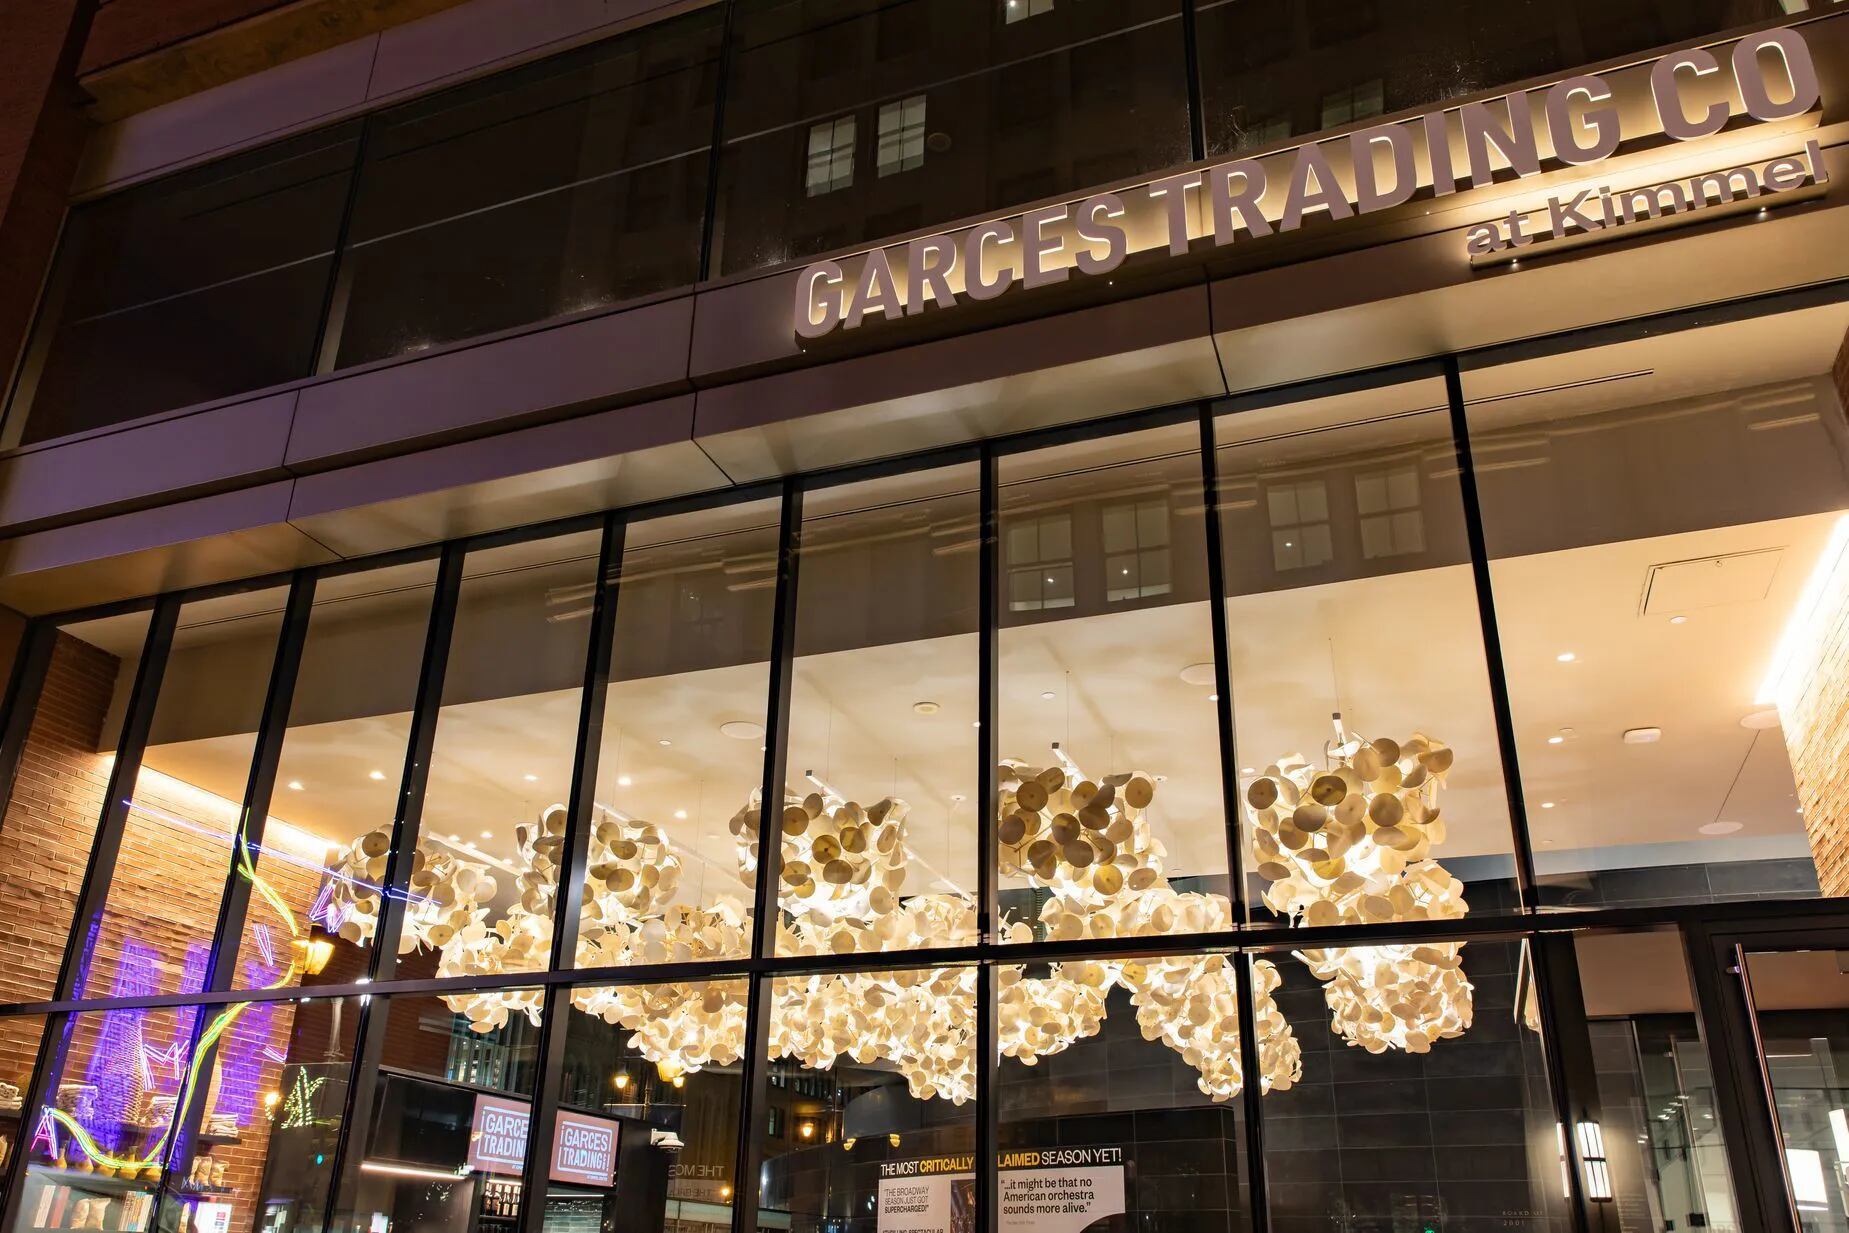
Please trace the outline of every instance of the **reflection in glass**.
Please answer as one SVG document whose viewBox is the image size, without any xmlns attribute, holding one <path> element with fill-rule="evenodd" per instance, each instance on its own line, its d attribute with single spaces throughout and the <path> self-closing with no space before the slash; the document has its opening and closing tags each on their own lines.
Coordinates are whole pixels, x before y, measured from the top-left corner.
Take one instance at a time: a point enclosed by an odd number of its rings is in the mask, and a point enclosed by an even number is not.
<svg viewBox="0 0 1849 1233">
<path fill-rule="evenodd" d="M 1838 950 L 1749 952 L 1746 957 L 1746 974 L 1766 1078 L 1771 1090 L 1790 1197 L 1804 1233 L 1839 1233 L 1849 1226 L 1849 1072 L 1838 1058 L 1849 1054 L 1849 983 Z"/>
<path fill-rule="evenodd" d="M 698 1233 L 731 1226 L 742 1081 L 740 1071 L 747 986 L 742 980 L 662 986 L 582 988 L 573 991 L 558 1115 L 567 1127 L 559 1133 L 545 1215 L 548 1230 L 612 1225 L 652 1233 Z M 690 1054 L 684 1043 L 696 1038 L 724 1042 L 719 1048 Z"/>
<path fill-rule="evenodd" d="M 159 1228 L 184 1233 L 315 1233 L 323 1227 L 336 1145 L 342 1128 L 359 1002 L 333 1000 L 240 1004 L 206 1009 L 207 1031 L 202 1039 L 197 1085 L 205 1097 L 180 1111 L 160 1204 Z"/>
<path fill-rule="evenodd" d="M 459 1229 L 506 1228 L 518 1211 L 530 1134 L 530 1104 L 536 1080 L 538 1022 L 517 1014 L 496 1026 L 485 1026 L 470 995 L 444 997 L 398 996 L 384 1006 L 384 1045 L 374 1101 L 366 1125 L 356 1128 L 347 1152 L 358 1161 L 356 1191 L 342 1196 L 334 1228 L 350 1232 L 387 1229 L 400 1233 L 446 1233 Z M 537 1007 L 544 1001 L 539 990 L 514 991 Z"/>
<path fill-rule="evenodd" d="M 24 1115 L 24 1097 L 33 1074 L 46 1026 L 45 1017 L 22 1015 L 0 1018 L 0 1169 L 4 1170 L 16 1152 L 26 1149 L 31 1135 L 25 1133 L 28 1122 Z M 0 1202 L 6 1198 L 6 1173 L 0 1170 Z"/>
<path fill-rule="evenodd" d="M 1321 925 L 1453 918 L 1514 907 L 1513 845 L 1456 463 L 1441 381 L 1429 380 L 1221 416 L 1216 428 L 1235 741 L 1255 918 Z"/>
<path fill-rule="evenodd" d="M 808 493 L 799 547 L 797 611 L 785 797 L 781 803 L 782 861 L 780 953 L 831 953 L 941 946 L 974 940 L 978 565 L 976 468 L 965 466 Z"/>
<path fill-rule="evenodd" d="M 204 987 L 211 961 L 214 933 L 239 837 L 248 774 L 281 627 L 286 587 L 185 603 L 181 607 L 100 920 L 84 951 L 83 996 L 96 997 L 195 992 Z M 304 914 L 315 894 L 315 866 L 271 864 L 266 881 Z M 262 963 L 264 970 L 249 976 L 259 986 L 294 978 L 293 936 L 280 925 L 274 951 L 269 957 L 245 956 L 248 964 Z M 118 676 L 118 707 L 133 682 Z"/>
<path fill-rule="evenodd" d="M 1537 864 L 1549 906 L 1591 906 L 1815 894 L 1821 877 L 1806 831 L 1825 854 L 1843 814 L 1837 775 L 1844 680 L 1841 636 L 1849 604 L 1849 431 L 1832 373 L 1849 312 L 1833 306 L 1692 330 L 1472 371 L 1464 379 L 1502 647 Z M 1825 894 L 1849 891 L 1839 880 L 1824 882 Z"/>
<path fill-rule="evenodd" d="M 1002 1053 L 997 1089 L 1002 1227 L 1033 1216 L 1037 1207 L 1058 1201 L 1082 1206 L 1078 1227 L 1179 1228 L 1228 1233 L 1247 1227 L 1241 1060 L 1236 977 L 1224 955 L 1165 957 L 1130 963 L 1073 963 L 1000 969 L 998 1007 Z M 1297 1043 L 1264 991 L 1258 1006 L 1265 1091 L 1287 1091 L 1302 1072 Z M 1260 979 L 1275 979 L 1275 969 L 1263 962 Z"/>
<path fill-rule="evenodd" d="M 1005 457 L 998 466 L 1002 584 L 1008 600 L 999 635 L 1000 885 L 1008 941 L 1208 932 L 1231 928 L 1206 563 L 1198 427 L 1191 423 Z"/>
<path fill-rule="evenodd" d="M 149 616 L 144 612 L 61 626 L 55 635 L 44 684 L 37 702 L 0 833 L 0 1000 L 21 1003 L 49 999 L 56 988 L 91 848 L 104 805 L 127 696 L 138 668 L 148 630 Z"/>
<path fill-rule="evenodd" d="M 155 1227 L 153 1219 L 180 1116 L 193 1116 L 206 1095 L 189 1063 L 207 1017 L 224 1013 L 188 1008 L 86 1012 L 71 1017 L 52 1055 L 52 1072 L 44 1077 L 46 1100 L 33 1114 L 18 1218 L 11 1233 L 53 1228 L 93 1228 L 145 1233 Z"/>
<path fill-rule="evenodd" d="M 1409 947 L 1364 948 L 1275 957 L 1281 982 L 1273 996 L 1302 1048 L 1302 1079 L 1286 1091 L 1271 1091 L 1263 1101 L 1268 1198 L 1279 1229 L 1390 1228 L 1557 1230 L 1566 1227 L 1556 1116 L 1549 1096 L 1540 1037 L 1510 1014 L 1516 999 L 1519 944 L 1475 941 L 1437 945 L 1429 956 Z M 1394 974 L 1386 991 L 1360 999 L 1361 1017 L 1347 1017 L 1358 992 L 1350 975 L 1356 970 Z"/>
<path fill-rule="evenodd" d="M 753 868 L 744 819 L 762 790 L 765 728 L 779 510 L 777 502 L 760 502 L 630 524 L 626 529 L 586 881 L 576 960 L 579 966 L 613 966 L 683 957 L 698 960 L 736 958 L 749 950 Z"/>
<path fill-rule="evenodd" d="M 941 969 L 773 979 L 771 983 L 769 1112 L 761 1130 L 764 1164 L 759 1225 L 806 1233 L 914 1219 L 924 1210 L 941 1214 L 940 1228 L 974 1228 L 975 969 Z"/>
</svg>

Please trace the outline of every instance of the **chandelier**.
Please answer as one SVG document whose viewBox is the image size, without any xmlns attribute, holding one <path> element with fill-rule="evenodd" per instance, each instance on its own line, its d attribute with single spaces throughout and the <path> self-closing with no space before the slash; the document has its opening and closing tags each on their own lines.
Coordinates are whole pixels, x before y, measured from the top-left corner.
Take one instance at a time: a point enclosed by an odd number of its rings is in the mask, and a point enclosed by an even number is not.
<svg viewBox="0 0 1849 1233">
<path fill-rule="evenodd" d="M 1270 767 L 1247 788 L 1254 858 L 1271 908 L 1310 925 L 1457 917 L 1465 912 L 1460 883 L 1428 856 L 1444 835 L 1436 798 L 1452 752 L 1429 738 L 1364 743 L 1341 734 L 1322 771 L 1295 757 Z M 1002 873 L 1045 895 L 1035 919 L 1004 921 L 1004 941 L 1176 937 L 1228 931 L 1236 924 L 1226 896 L 1174 889 L 1149 816 L 1161 779 L 1139 771 L 1091 779 L 1057 746 L 1053 766 L 1001 763 L 995 828 Z M 730 819 L 741 885 L 755 886 L 767 812 L 780 846 L 778 954 L 804 956 L 913 951 L 976 941 L 976 901 L 961 890 L 901 897 L 911 855 L 905 801 L 855 802 L 812 776 L 813 792 L 789 792 L 768 812 L 756 793 Z M 998 1052 L 1030 1066 L 1102 1031 L 1112 989 L 1125 992 L 1144 1039 L 1164 1044 L 1197 1072 L 1199 1090 L 1219 1102 L 1238 1096 L 1245 1084 L 1236 969 L 1225 954 L 1136 959 L 997 968 Z M 892 1067 L 917 1099 L 974 1100 L 976 968 L 929 966 L 905 970 L 777 977 L 771 983 L 768 1056 L 823 1071 L 842 1061 Z M 749 953 L 753 914 L 740 897 L 722 894 L 699 906 L 675 902 L 683 864 L 664 829 L 602 808 L 590 840 L 576 966 L 598 968 L 736 959 Z M 487 917 L 502 887 L 488 866 L 428 845 L 414 851 L 401 953 L 435 951 L 438 978 L 497 976 L 546 968 L 564 839 L 565 809 L 556 805 L 517 830 L 511 905 L 491 925 Z M 1459 967 L 1460 944 L 1325 949 L 1298 954 L 1324 987 L 1335 1030 L 1353 1046 L 1419 1052 L 1469 1026 L 1472 992 Z M 736 979 L 574 989 L 572 1005 L 630 1033 L 629 1043 L 668 1077 L 737 1063 L 745 1045 L 748 982 Z M 381 827 L 340 852 L 315 915 L 331 932 L 360 945 L 375 935 L 389 832 Z M 1250 965 L 1261 1091 L 1286 1090 L 1302 1078 L 1302 1048 L 1272 997 L 1282 978 L 1269 960 Z M 478 1033 L 493 1032 L 518 1014 L 538 1023 L 544 994 L 536 989 L 443 994 L 445 1003 Z"/>
</svg>

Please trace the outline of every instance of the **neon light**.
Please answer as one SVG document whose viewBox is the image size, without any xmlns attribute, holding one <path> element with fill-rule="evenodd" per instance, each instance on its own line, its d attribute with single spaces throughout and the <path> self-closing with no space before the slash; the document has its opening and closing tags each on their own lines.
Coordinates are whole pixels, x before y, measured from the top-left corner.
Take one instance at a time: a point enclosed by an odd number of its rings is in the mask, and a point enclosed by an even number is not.
<svg viewBox="0 0 1849 1233">
<path fill-rule="evenodd" d="M 253 934 L 259 951 L 266 965 L 275 965 L 275 954 L 270 933 L 266 926 L 258 924 L 253 927 Z"/>
<path fill-rule="evenodd" d="M 314 1097 L 327 1081 L 326 1076 L 309 1080 L 306 1069 L 298 1069 L 294 1083 L 283 1107 L 282 1129 L 297 1129 L 314 1125 L 313 1108 Z"/>
</svg>

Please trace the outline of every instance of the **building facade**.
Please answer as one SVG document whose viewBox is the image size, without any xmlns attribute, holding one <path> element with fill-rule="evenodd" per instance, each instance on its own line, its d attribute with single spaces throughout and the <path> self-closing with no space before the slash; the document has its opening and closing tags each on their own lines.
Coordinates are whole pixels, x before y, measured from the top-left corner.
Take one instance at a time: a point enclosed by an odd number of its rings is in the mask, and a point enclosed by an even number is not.
<svg viewBox="0 0 1849 1233">
<path fill-rule="evenodd" d="M 1849 846 L 1849 213 L 1849 15 L 1833 0 L 682 0 L 36 0 L 0 0 L 0 342 L 12 361 L 0 429 L 0 1233 L 940 1233 L 1849 1231 Z"/>
</svg>

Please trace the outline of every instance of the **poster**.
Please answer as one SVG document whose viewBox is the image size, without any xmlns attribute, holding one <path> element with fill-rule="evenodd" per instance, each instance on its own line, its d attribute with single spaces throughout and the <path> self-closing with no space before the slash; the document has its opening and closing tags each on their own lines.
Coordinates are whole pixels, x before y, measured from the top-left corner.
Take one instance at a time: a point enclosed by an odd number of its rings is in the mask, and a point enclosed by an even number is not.
<svg viewBox="0 0 1849 1233">
<path fill-rule="evenodd" d="M 1110 1219 L 1126 1212 L 1126 1191 L 1122 1148 L 1088 1147 L 1007 1152 L 999 1162 L 1000 1229 L 1007 1233 L 1079 1233 L 1116 1226 Z M 877 1233 L 974 1233 L 976 1204 L 972 1157 L 968 1155 L 882 1163 L 877 1196 Z"/>
</svg>

